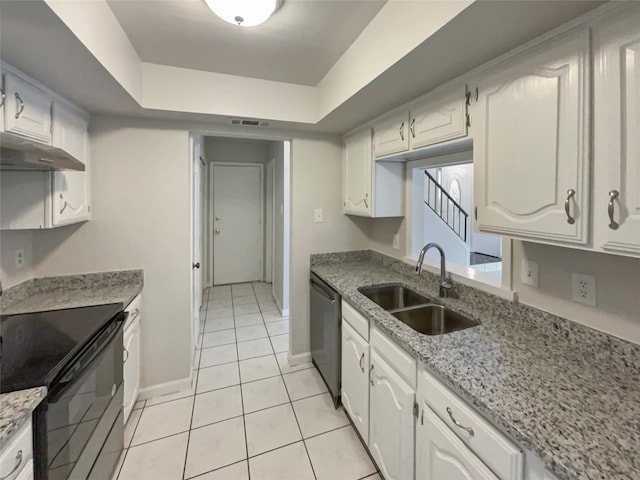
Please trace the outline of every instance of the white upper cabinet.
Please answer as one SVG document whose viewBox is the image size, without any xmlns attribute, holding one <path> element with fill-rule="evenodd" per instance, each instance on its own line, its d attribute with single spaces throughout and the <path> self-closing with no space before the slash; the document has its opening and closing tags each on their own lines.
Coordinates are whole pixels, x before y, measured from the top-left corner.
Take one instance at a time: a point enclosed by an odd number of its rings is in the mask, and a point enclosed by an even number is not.
<svg viewBox="0 0 640 480">
<path fill-rule="evenodd" d="M 435 95 L 431 95 L 421 101 L 411 108 L 410 115 L 410 144 L 412 150 L 467 136 L 468 117 L 467 112 L 467 98 L 465 86 L 453 88 L 449 93 L 439 92 Z"/>
<path fill-rule="evenodd" d="M 371 129 L 365 129 L 365 130 L 350 136 L 345 139 L 344 157 L 344 212 L 347 213 L 367 216 L 371 216 L 372 206 L 371 198 L 372 172 Z"/>
<path fill-rule="evenodd" d="M 82 114 L 71 109 L 70 107 L 58 102 L 54 102 L 53 106 L 52 145 L 65 151 L 80 161 L 85 162 L 88 121 Z"/>
<path fill-rule="evenodd" d="M 53 172 L 53 180 L 52 219 L 51 226 L 61 226 L 90 219 L 89 167 L 86 163 L 86 169 L 84 172 L 74 171 L 57 171 Z"/>
<path fill-rule="evenodd" d="M 409 148 L 409 120 L 407 111 L 404 111 L 385 118 L 374 123 L 373 128 L 373 151 L 375 158 L 378 158 L 407 151 Z"/>
<path fill-rule="evenodd" d="M 403 205 L 402 201 L 404 177 L 404 166 L 403 162 L 385 161 L 374 161 L 372 154 L 372 140 L 371 129 L 368 128 L 345 138 L 343 166 L 343 212 L 347 214 L 371 217 L 397 217 L 403 215 Z"/>
<path fill-rule="evenodd" d="M 4 76 L 5 104 L 4 109 L 4 130 L 8 132 L 47 144 L 51 144 L 52 137 L 51 128 L 51 98 L 46 92 L 24 79 L 7 72 Z"/>
<path fill-rule="evenodd" d="M 595 70 L 594 79 L 594 174 L 595 188 L 593 201 L 595 222 L 595 247 L 618 253 L 640 256 L 640 7 L 634 6 L 632 10 L 626 9 L 616 18 L 594 29 Z"/>
<path fill-rule="evenodd" d="M 585 244 L 588 240 L 589 214 L 589 149 L 590 42 L 588 29 L 582 29 L 543 43 L 500 64 L 479 83 L 479 99 L 473 116 L 479 120 L 474 123 L 474 195 L 477 208 L 477 227 L 481 231 L 552 243 Z"/>
</svg>

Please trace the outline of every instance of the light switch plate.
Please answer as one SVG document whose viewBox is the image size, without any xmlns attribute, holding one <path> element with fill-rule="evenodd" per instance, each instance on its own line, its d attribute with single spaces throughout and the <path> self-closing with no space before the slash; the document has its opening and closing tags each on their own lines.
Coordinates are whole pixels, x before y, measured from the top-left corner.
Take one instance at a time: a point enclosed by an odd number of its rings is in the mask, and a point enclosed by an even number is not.
<svg viewBox="0 0 640 480">
<path fill-rule="evenodd" d="M 24 265 L 24 249 L 16 249 L 15 252 L 15 266 L 17 269 L 21 269 Z"/>
<path fill-rule="evenodd" d="M 532 261 L 522 258 L 521 275 L 521 282 L 523 285 L 527 285 L 531 287 L 538 288 L 539 284 L 539 266 L 537 262 Z"/>
<path fill-rule="evenodd" d="M 323 209 L 315 209 L 314 212 L 314 222 L 317 223 L 322 223 L 323 221 Z"/>
<path fill-rule="evenodd" d="M 596 279 L 594 276 L 576 273 L 572 273 L 572 297 L 574 301 L 592 306 L 596 306 Z"/>
</svg>

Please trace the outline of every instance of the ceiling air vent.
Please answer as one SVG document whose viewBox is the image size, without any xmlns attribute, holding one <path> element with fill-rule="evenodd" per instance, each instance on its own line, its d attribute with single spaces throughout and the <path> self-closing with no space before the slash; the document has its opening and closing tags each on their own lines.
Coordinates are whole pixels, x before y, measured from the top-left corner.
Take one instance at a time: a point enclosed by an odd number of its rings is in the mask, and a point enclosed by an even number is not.
<svg viewBox="0 0 640 480">
<path fill-rule="evenodd" d="M 253 120 L 241 119 L 232 119 L 231 122 L 232 126 L 233 125 L 252 126 L 253 127 L 265 127 L 269 126 L 270 123 L 266 121 Z"/>
</svg>

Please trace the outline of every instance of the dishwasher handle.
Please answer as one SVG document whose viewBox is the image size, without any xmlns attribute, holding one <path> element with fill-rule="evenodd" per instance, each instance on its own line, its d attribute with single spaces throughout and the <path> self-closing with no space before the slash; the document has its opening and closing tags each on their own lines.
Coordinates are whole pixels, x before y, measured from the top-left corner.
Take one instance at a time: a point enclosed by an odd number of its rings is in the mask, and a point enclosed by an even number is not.
<svg viewBox="0 0 640 480">
<path fill-rule="evenodd" d="M 311 285 L 314 290 L 319 294 L 328 300 L 331 301 L 332 305 L 336 305 L 336 299 L 331 296 L 326 290 L 322 288 L 317 284 L 312 281 L 311 280 Z"/>
</svg>

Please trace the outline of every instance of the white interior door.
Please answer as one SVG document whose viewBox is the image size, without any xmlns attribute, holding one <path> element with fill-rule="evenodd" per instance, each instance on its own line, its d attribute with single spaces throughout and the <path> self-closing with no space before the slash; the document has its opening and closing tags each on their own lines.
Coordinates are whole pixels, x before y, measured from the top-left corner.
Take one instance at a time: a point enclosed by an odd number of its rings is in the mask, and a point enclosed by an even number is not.
<svg viewBox="0 0 640 480">
<path fill-rule="evenodd" d="M 214 281 L 215 285 L 261 280 L 263 267 L 262 182 L 262 164 L 233 164 L 213 163 L 214 256 Z"/>
<path fill-rule="evenodd" d="M 200 307 L 202 303 L 202 285 L 201 264 L 202 260 L 201 249 L 201 184 L 200 180 L 201 174 L 201 145 L 199 141 L 193 141 L 192 148 L 192 184 L 191 188 L 192 194 L 192 230 L 191 234 L 192 240 L 192 334 L 195 346 L 197 343 L 198 335 L 200 331 Z"/>
</svg>

